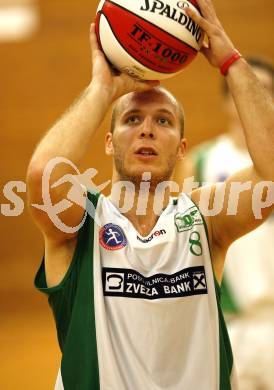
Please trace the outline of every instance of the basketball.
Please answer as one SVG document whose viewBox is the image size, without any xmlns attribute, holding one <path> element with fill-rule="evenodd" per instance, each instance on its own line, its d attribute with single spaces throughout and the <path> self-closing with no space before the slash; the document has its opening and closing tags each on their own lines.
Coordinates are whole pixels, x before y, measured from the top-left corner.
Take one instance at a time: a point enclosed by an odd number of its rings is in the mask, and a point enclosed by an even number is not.
<svg viewBox="0 0 274 390">
<path fill-rule="evenodd" d="M 193 61 L 201 47 L 205 33 L 201 29 L 184 11 L 186 7 L 199 9 L 195 0 L 184 1 L 172 0 L 101 0 L 97 9 L 96 20 L 96 33 L 98 42 L 105 55 L 115 68 L 139 79 L 150 80 L 157 80 L 169 78 L 175 76 Z"/>
</svg>

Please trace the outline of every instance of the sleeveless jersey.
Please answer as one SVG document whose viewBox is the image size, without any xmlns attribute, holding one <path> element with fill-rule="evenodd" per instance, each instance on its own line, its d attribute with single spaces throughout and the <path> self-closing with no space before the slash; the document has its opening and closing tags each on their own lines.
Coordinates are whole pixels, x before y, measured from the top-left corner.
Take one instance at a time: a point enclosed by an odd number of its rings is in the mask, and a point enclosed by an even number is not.
<svg viewBox="0 0 274 390">
<path fill-rule="evenodd" d="M 264 223 L 253 231 L 236 240 L 229 248 L 226 256 L 225 269 L 222 287 L 222 297 L 221 301 L 223 310 L 227 312 L 235 312 L 248 309 L 261 300 L 274 299 L 274 291 L 273 280 L 274 270 L 273 253 L 274 247 L 273 242 L 274 218 L 273 214 Z M 206 143 L 197 148 L 194 155 L 196 174 L 196 180 L 200 182 L 207 182 L 212 183 L 225 180 L 229 176 L 239 170 L 251 165 L 252 162 L 248 153 L 236 149 L 229 137 L 223 134 L 213 142 Z"/>
<path fill-rule="evenodd" d="M 213 275 L 205 223 L 195 204 L 183 193 L 177 200 L 172 199 L 147 237 L 141 236 L 127 218 L 122 215 L 109 199 L 101 195 L 97 204 L 98 196 L 89 193 L 89 198 L 96 206 L 96 224 L 89 216 L 79 233 L 78 242 L 70 268 L 60 284 L 52 288 L 46 287 L 44 263 L 40 268 L 36 277 L 36 286 L 49 295 L 49 301 L 54 313 L 59 341 L 62 352 L 62 362 L 55 390 L 143 390 L 190 390 L 194 389 L 211 390 L 231 390 L 232 356 L 229 341 L 219 305 L 219 290 Z"/>
</svg>

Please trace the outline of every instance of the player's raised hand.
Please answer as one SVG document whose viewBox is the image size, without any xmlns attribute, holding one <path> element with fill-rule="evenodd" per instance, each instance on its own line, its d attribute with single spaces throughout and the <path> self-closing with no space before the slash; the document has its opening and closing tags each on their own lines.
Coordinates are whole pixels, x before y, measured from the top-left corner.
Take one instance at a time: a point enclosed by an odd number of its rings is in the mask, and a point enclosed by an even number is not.
<svg viewBox="0 0 274 390">
<path fill-rule="evenodd" d="M 129 76 L 129 75 L 119 72 L 115 69 L 108 63 L 104 54 L 100 48 L 99 48 L 95 32 L 95 26 L 92 22 L 90 30 L 90 40 L 92 55 L 92 63 L 93 67 L 92 74 L 92 83 L 97 85 L 102 88 L 102 92 L 105 91 L 109 94 L 110 100 L 113 101 L 119 97 L 130 92 L 137 91 L 144 91 L 152 88 L 159 85 L 159 81 L 141 81 Z"/>
<path fill-rule="evenodd" d="M 201 49 L 201 51 L 205 56 L 209 62 L 212 66 L 220 68 L 226 59 L 231 56 L 232 53 L 236 51 L 235 47 L 227 35 L 224 29 L 217 16 L 213 5 L 211 0 L 196 0 L 200 8 L 202 16 L 196 11 L 187 7 L 185 11 L 205 32 L 208 38 L 208 44 L 204 43 Z"/>
</svg>

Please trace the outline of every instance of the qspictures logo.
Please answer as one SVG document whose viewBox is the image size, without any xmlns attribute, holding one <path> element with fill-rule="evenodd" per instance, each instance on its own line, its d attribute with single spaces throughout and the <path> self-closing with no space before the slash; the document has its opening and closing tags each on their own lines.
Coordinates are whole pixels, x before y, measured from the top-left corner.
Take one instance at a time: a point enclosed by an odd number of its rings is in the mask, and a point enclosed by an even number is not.
<svg viewBox="0 0 274 390">
<path fill-rule="evenodd" d="M 76 233 L 84 223 L 87 215 L 94 219 L 97 225 L 102 227 L 101 221 L 93 204 L 87 196 L 87 189 L 91 188 L 96 192 L 101 192 L 112 183 L 110 179 L 98 185 L 92 180 L 99 172 L 94 168 L 89 168 L 82 174 L 74 163 L 64 157 L 56 157 L 48 161 L 42 176 L 42 204 L 36 204 L 32 203 L 31 206 L 45 213 L 55 226 L 61 231 L 67 233 Z M 239 202 L 242 192 L 250 190 L 250 207 L 255 219 L 263 219 L 262 210 L 274 204 L 274 181 L 260 181 L 253 186 L 251 181 L 243 182 L 230 182 L 228 189 L 225 183 L 216 183 L 214 198 L 211 203 L 211 183 L 203 183 L 200 192 L 200 200 L 198 206 L 200 213 L 206 216 L 214 216 L 222 212 L 228 215 L 237 215 Z M 123 194 L 124 202 L 119 208 L 120 213 L 124 214 L 131 210 L 138 192 L 138 208 L 135 215 L 146 215 L 148 205 L 146 201 L 149 195 L 150 188 L 151 172 L 143 172 L 140 188 L 136 188 L 135 184 L 129 181 L 119 181 L 112 184 L 111 191 L 111 199 L 114 204 L 120 204 L 121 194 Z M 15 217 L 21 215 L 24 211 L 24 201 L 17 193 L 24 193 L 28 190 L 25 182 L 21 181 L 8 181 L 3 188 L 3 194 L 8 203 L 1 204 L 1 215 L 8 217 Z M 155 214 L 160 216 L 164 206 L 164 194 L 168 190 L 174 193 L 182 192 L 188 194 L 200 186 L 192 177 L 185 178 L 182 190 L 177 183 L 171 180 L 159 182 L 154 190 L 154 199 L 152 207 Z M 84 217 L 78 226 L 71 226 L 64 223 L 61 217 L 62 213 L 76 204 L 84 209 Z M 184 231 L 201 222 L 191 211 L 188 215 L 182 214 L 177 214 L 175 223 L 178 231 Z M 66 174 L 52 184 L 52 173 L 59 164 L 65 164 L 74 170 L 76 174 Z M 51 196 L 53 190 L 67 182 L 72 186 L 67 193 L 59 202 L 53 203 Z M 225 194 L 228 199 L 225 203 Z"/>
<path fill-rule="evenodd" d="M 207 294 L 207 287 L 205 271 L 203 266 L 196 266 L 183 269 L 177 273 L 171 274 L 157 274 L 147 277 L 132 269 L 114 268 L 108 268 L 104 267 L 102 270 L 102 279 L 104 295 L 106 296 L 147 299 L 151 300 L 163 298 L 175 298 L 196 295 Z"/>
</svg>

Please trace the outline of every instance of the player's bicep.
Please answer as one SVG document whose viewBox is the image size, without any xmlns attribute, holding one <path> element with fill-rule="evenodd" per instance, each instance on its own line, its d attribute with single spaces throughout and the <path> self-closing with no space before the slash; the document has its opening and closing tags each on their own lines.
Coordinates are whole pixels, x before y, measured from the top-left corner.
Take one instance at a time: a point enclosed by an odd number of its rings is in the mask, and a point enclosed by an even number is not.
<svg viewBox="0 0 274 390">
<path fill-rule="evenodd" d="M 47 183 L 43 182 L 43 175 L 37 174 L 28 174 L 28 201 L 31 214 L 40 229 L 47 238 L 57 241 L 61 241 L 72 238 L 77 235 L 78 229 L 84 216 L 86 199 L 86 189 L 74 180 L 66 180 L 58 185 L 54 185 L 61 179 L 66 176 L 55 175 Z M 69 178 L 74 176 L 68 172 L 66 174 Z"/>
</svg>

